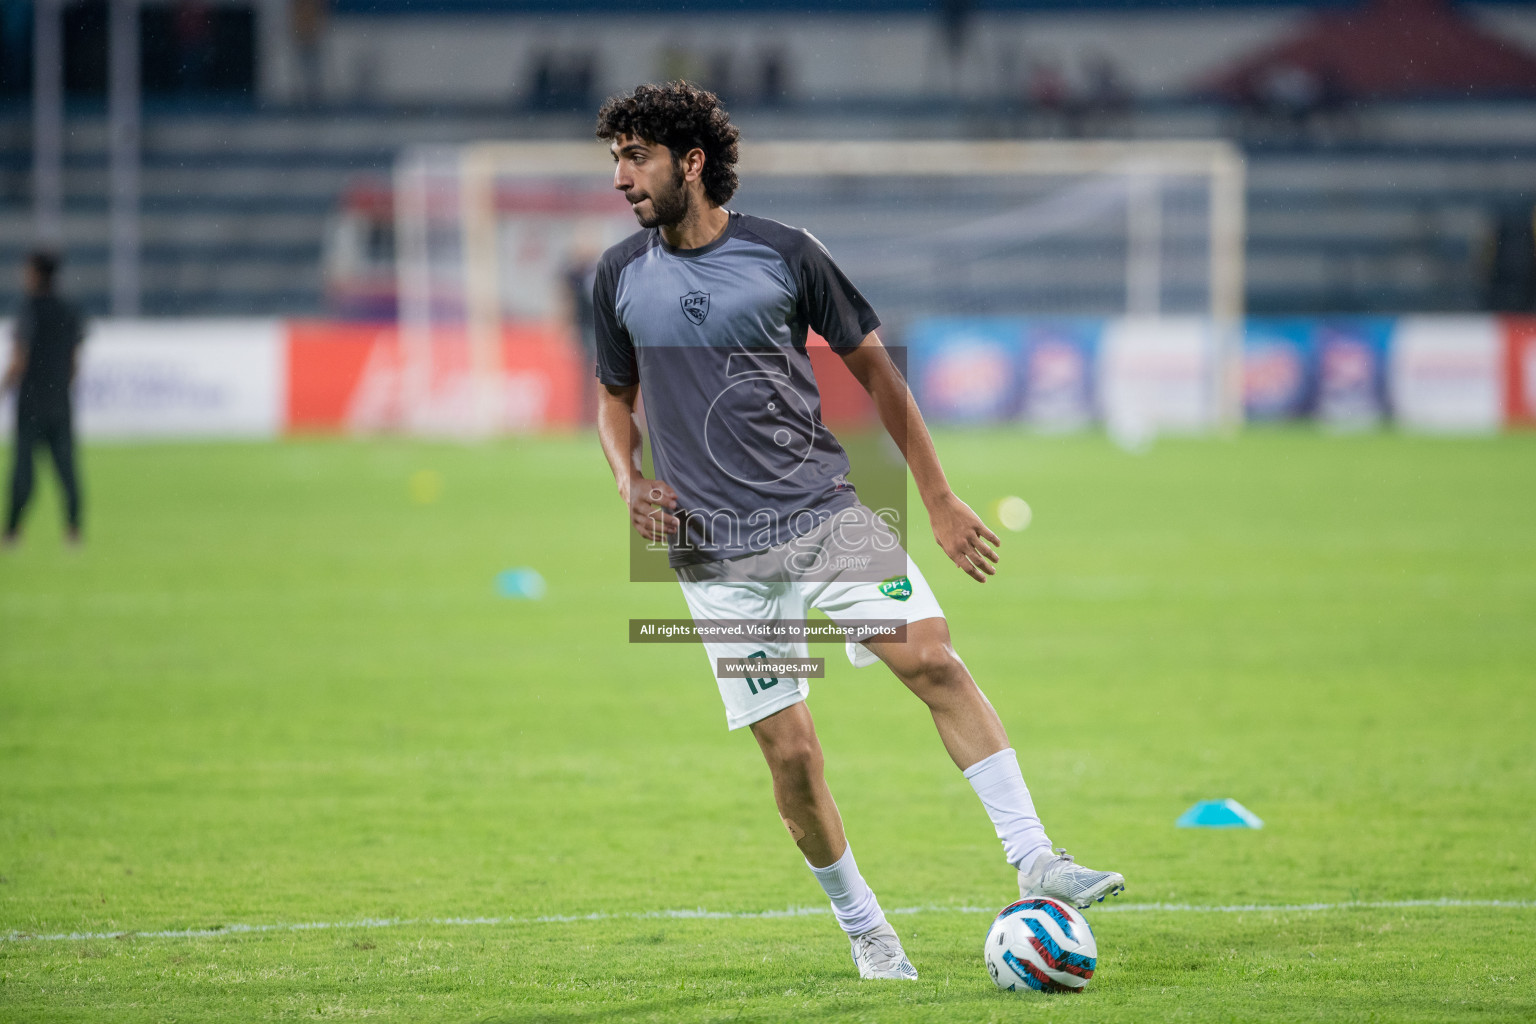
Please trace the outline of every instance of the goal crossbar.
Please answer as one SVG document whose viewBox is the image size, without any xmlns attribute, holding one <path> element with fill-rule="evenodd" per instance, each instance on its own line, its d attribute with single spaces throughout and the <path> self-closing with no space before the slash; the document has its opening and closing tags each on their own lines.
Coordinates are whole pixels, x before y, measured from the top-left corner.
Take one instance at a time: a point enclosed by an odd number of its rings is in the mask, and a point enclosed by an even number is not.
<svg viewBox="0 0 1536 1024">
<path fill-rule="evenodd" d="M 1220 418 L 1231 424 L 1241 419 L 1240 324 L 1244 306 L 1245 164 L 1240 150 L 1223 140 L 1173 140 L 963 141 L 939 140 L 821 141 L 762 141 L 742 147 L 738 167 L 743 177 L 1003 177 L 1092 175 L 1128 178 L 1128 252 L 1150 254 L 1151 277 L 1127 267 L 1128 306 L 1136 294 L 1155 296 L 1162 225 L 1156 197 L 1159 178 L 1198 177 L 1208 180 L 1208 304 L 1206 310 L 1217 346 L 1215 391 L 1222 396 Z M 423 167 L 436 166 L 457 178 L 465 326 L 478 372 L 494 373 L 499 322 L 496 181 L 552 179 L 602 180 L 612 174 L 612 159 L 601 145 L 590 142 L 530 142 L 484 141 L 453 147 L 423 147 L 405 152 L 396 171 L 396 209 L 402 325 L 419 352 L 429 345 L 426 283 L 417 272 L 425 257 L 430 200 L 419 176 Z"/>
</svg>

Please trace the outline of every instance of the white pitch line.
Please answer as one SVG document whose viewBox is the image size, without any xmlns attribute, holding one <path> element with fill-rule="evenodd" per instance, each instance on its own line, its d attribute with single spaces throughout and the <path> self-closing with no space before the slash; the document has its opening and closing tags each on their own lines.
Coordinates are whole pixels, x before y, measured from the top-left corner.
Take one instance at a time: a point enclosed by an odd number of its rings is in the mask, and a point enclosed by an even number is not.
<svg viewBox="0 0 1536 1024">
<path fill-rule="evenodd" d="M 343 922 L 316 922 L 224 925 L 217 928 L 41 934 L 13 931 L 0 935 L 0 942 L 40 942 L 135 938 L 196 938 L 277 932 L 389 928 L 416 925 L 447 926 L 556 924 L 621 920 L 747 920 L 829 915 L 830 907 L 800 907 L 759 911 L 729 912 L 700 909 L 672 909 L 635 912 L 532 916 L 361 919 Z M 1362 909 L 1471 908 L 1536 909 L 1536 901 L 1441 899 L 1325 902 L 1297 904 L 1200 905 L 1167 903 L 1119 903 L 1093 908 L 1093 913 L 1216 913 L 1311 912 Z M 887 914 L 907 915 L 931 913 L 993 914 L 998 909 L 990 907 L 930 905 L 892 909 Z"/>
</svg>

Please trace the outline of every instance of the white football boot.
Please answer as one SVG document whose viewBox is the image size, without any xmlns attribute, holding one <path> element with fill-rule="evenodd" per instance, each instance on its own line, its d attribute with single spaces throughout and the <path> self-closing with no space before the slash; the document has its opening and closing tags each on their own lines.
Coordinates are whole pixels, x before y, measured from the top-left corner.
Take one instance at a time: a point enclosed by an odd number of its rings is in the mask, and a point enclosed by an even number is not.
<svg viewBox="0 0 1536 1024">
<path fill-rule="evenodd" d="M 879 926 L 859 935 L 851 937 L 851 953 L 862 979 L 887 979 L 916 980 L 919 975 L 906 956 L 896 933 L 888 922 L 882 922 Z"/>
<path fill-rule="evenodd" d="M 1086 909 L 1095 901 L 1102 902 L 1105 897 L 1124 891 L 1126 882 L 1120 873 L 1093 870 L 1076 864 L 1064 849 L 1058 849 L 1055 856 L 1048 853 L 1039 857 L 1030 872 L 1019 871 L 1020 898 L 1048 897 L 1060 900 L 1079 909 Z"/>
</svg>

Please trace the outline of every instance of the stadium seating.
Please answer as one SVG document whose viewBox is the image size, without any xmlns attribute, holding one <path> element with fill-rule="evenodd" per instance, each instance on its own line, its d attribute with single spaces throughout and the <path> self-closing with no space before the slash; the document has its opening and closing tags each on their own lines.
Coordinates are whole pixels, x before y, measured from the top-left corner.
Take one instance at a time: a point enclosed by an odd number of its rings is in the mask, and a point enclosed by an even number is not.
<svg viewBox="0 0 1536 1024">
<path fill-rule="evenodd" d="M 1522 139 L 1533 119 L 1528 104 L 1404 105 L 1372 112 L 1363 141 L 1249 140 L 1249 311 L 1450 311 L 1478 309 L 1485 290 L 1486 259 L 1498 210 L 1529 199 L 1526 172 L 1536 139 Z M 325 313 L 323 261 L 327 224 L 349 182 L 368 175 L 386 186 L 394 154 L 405 143 L 515 137 L 586 137 L 589 118 L 569 113 L 532 114 L 479 108 L 454 112 L 220 113 L 148 112 L 144 124 L 143 311 L 148 314 Z M 980 108 L 963 121 L 941 108 L 865 107 L 751 113 L 742 120 L 757 137 L 938 135 L 1017 136 L 1049 131 L 1051 126 L 1018 112 Z M 104 121 L 98 112 L 71 114 L 65 178 L 68 285 L 95 312 L 106 309 L 108 230 Z M 0 265 L 15 265 L 30 237 L 28 121 L 23 110 L 0 115 Z M 1189 137 L 1242 133 L 1233 114 L 1221 107 L 1170 104 L 1127 115 L 1121 127 L 1137 137 Z M 1113 312 L 1124 295 L 1119 263 L 1081 238 L 1059 255 L 1072 261 L 1077 306 L 1086 311 Z M 0 304 L 10 306 L 17 296 L 15 275 L 0 274 Z M 825 233 L 835 238 L 835 210 L 826 210 Z"/>
</svg>

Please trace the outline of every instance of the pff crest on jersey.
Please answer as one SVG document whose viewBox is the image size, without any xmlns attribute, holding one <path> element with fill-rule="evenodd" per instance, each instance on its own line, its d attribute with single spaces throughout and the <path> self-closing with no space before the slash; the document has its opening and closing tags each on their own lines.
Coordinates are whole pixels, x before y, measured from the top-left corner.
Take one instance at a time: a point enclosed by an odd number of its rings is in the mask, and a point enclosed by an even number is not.
<svg viewBox="0 0 1536 1024">
<path fill-rule="evenodd" d="M 680 297 L 680 302 L 684 315 L 696 325 L 702 325 L 708 315 L 710 308 L 710 293 L 695 290 L 691 291 Z"/>
</svg>

